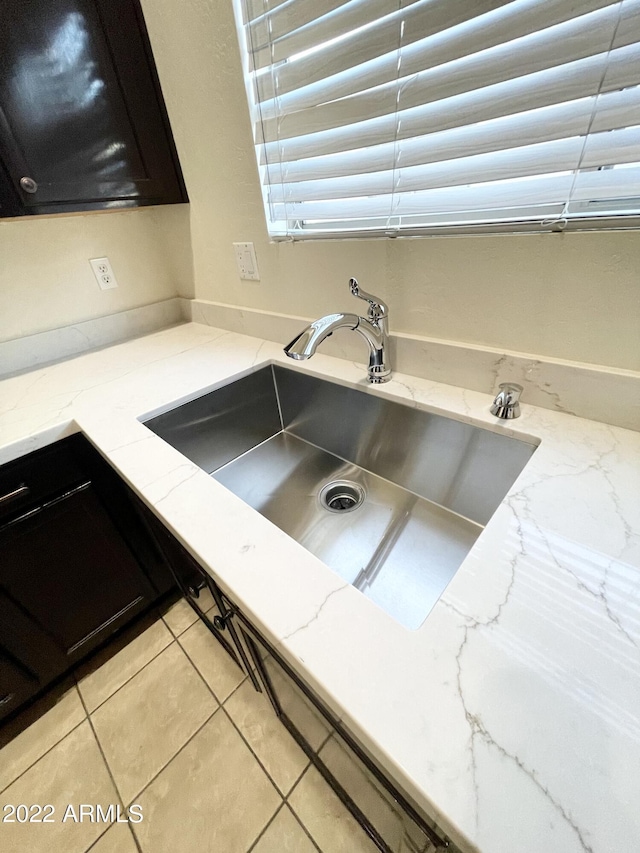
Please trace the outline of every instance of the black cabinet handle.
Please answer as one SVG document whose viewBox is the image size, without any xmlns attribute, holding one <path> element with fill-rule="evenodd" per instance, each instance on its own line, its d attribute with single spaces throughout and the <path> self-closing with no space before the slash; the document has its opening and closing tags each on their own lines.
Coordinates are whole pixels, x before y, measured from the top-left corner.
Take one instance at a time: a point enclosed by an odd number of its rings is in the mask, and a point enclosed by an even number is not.
<svg viewBox="0 0 640 853">
<path fill-rule="evenodd" d="M 0 707 L 6 705 L 12 701 L 15 697 L 16 693 L 9 693 L 0 699 Z"/>
<path fill-rule="evenodd" d="M 7 493 L 4 495 L 0 496 L 0 506 L 10 502 L 24 496 L 28 495 L 30 491 L 29 487 L 23 484 L 16 489 Z"/>
</svg>

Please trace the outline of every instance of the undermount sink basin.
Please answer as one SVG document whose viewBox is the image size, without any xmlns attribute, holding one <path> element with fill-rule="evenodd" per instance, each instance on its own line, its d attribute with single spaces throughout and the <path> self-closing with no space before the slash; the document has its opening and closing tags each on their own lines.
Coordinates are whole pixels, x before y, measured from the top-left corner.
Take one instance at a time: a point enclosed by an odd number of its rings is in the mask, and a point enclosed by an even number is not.
<svg viewBox="0 0 640 853">
<path fill-rule="evenodd" d="M 276 366 L 269 366 L 147 421 L 145 425 L 310 551 L 406 627 L 414 629 L 420 626 L 446 587 L 484 527 L 535 450 L 534 445 L 451 419 L 395 403 L 377 396 Z"/>
</svg>

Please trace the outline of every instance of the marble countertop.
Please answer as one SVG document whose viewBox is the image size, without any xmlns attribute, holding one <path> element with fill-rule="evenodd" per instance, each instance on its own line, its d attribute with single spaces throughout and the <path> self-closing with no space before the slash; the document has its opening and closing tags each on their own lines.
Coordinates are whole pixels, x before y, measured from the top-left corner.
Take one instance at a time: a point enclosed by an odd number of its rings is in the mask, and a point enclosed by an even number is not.
<svg viewBox="0 0 640 853">
<path fill-rule="evenodd" d="M 277 647 L 293 663 L 399 783 L 465 851 L 488 853 L 604 853 L 640 850 L 640 434 L 525 404 L 519 420 L 500 424 L 489 413 L 490 396 L 400 374 L 385 386 L 366 386 L 364 366 L 319 354 L 300 367 L 285 359 L 278 344 L 191 323 L 0 381 L 0 464 L 77 431 L 82 431 Z M 286 535 L 144 427 L 137 418 L 191 398 L 265 364 L 287 361 L 287 366 L 418 407 L 540 443 L 538 448 L 421 628 L 408 631 Z"/>
</svg>

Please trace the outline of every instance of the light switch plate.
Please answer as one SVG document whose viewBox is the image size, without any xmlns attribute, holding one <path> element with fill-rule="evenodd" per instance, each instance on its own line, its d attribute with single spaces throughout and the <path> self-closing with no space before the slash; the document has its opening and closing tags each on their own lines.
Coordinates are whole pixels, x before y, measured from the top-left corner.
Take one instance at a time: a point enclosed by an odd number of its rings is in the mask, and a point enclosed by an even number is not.
<svg viewBox="0 0 640 853">
<path fill-rule="evenodd" d="M 118 283 L 113 272 L 109 259 L 106 257 L 88 260 L 90 264 L 99 287 L 103 290 L 113 289 L 118 287 Z"/>
<path fill-rule="evenodd" d="M 233 243 L 239 275 L 242 280 L 260 281 L 260 279 L 255 251 L 253 242 L 242 242 L 240 243 Z"/>
</svg>

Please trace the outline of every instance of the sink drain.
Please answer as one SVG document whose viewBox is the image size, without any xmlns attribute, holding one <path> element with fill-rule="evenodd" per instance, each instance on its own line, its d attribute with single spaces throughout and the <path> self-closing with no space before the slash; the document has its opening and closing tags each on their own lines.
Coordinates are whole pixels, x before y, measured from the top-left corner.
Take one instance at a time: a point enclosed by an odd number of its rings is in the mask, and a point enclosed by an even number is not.
<svg viewBox="0 0 640 853">
<path fill-rule="evenodd" d="M 332 512 L 346 512 L 351 511 L 359 507 L 364 500 L 365 496 L 364 489 L 358 484 L 354 482 L 343 480 L 329 482 L 319 491 L 319 499 L 322 506 Z"/>
</svg>

